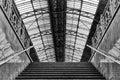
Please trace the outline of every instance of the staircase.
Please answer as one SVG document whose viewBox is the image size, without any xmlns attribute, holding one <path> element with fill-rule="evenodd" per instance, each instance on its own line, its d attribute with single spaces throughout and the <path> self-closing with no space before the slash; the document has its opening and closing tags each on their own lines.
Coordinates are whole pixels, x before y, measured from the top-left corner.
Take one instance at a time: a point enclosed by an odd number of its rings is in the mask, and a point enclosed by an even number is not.
<svg viewBox="0 0 120 80">
<path fill-rule="evenodd" d="M 96 69 L 92 64 L 87 62 L 73 63 L 60 63 L 62 62 L 54 63 L 45 63 L 33 62 L 35 63 L 30 63 L 24 70 L 16 79 L 17 80 L 67 80 L 65 79 L 70 80 L 105 80 L 105 79 Z"/>
</svg>

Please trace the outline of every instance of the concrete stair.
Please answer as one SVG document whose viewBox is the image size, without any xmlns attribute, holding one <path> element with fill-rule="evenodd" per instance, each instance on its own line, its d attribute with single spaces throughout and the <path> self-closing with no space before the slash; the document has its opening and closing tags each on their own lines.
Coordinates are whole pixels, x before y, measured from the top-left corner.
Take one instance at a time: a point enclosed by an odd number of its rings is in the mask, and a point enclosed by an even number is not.
<svg viewBox="0 0 120 80">
<path fill-rule="evenodd" d="M 105 80 L 105 79 L 92 64 L 87 62 L 71 63 L 64 63 L 60 62 L 54 63 L 55 62 L 51 63 L 49 63 L 45 62 L 47 63 L 33 62 L 35 63 L 30 63 L 24 70 L 16 79 L 17 80 Z"/>
</svg>

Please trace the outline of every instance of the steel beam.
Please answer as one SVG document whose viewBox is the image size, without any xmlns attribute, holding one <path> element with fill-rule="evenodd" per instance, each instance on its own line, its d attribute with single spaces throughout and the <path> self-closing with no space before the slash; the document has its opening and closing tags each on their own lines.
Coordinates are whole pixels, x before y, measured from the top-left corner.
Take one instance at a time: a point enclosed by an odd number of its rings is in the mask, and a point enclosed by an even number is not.
<svg viewBox="0 0 120 80">
<path fill-rule="evenodd" d="M 81 14 L 83 4 L 83 0 L 81 0 L 80 10 L 79 15 L 77 27 L 76 31 L 76 35 L 74 45 L 73 55 L 74 57 L 74 53 L 76 44 L 78 31 L 79 25 Z M 72 59 L 73 61 L 73 56 Z"/>
<path fill-rule="evenodd" d="M 51 27 L 53 35 L 53 38 L 55 50 L 56 62 L 64 62 L 65 58 L 64 54 L 65 50 L 65 39 L 66 25 L 66 0 L 48 0 L 49 10 L 50 17 L 51 23 Z"/>
<path fill-rule="evenodd" d="M 35 8 L 34 7 L 33 0 L 31 0 L 32 7 L 34 11 L 34 15 L 36 19 L 36 22 L 38 26 L 37 25 L 40 35 L 42 42 L 44 50 L 45 48 L 45 46 L 42 35 L 41 34 L 40 25 L 39 27 L 38 19 L 36 15 Z M 45 51 L 45 52 L 47 60 L 48 60 L 47 54 L 46 54 L 46 50 L 43 51 Z"/>
</svg>

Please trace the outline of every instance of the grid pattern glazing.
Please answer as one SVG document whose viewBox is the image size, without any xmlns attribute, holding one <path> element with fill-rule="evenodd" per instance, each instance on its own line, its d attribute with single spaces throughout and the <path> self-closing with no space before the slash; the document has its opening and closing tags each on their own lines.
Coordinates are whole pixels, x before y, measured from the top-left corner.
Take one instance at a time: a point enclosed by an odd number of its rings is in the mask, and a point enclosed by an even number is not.
<svg viewBox="0 0 120 80">
<path fill-rule="evenodd" d="M 55 56 L 54 45 L 52 35 L 52 33 L 50 25 L 50 19 L 48 7 L 48 0 L 14 0 L 18 9 L 20 13 L 27 30 L 34 45 L 40 59 L 40 61 L 45 62 L 54 62 L 55 60 Z M 83 52 L 87 39 L 91 26 L 92 23 L 94 18 L 99 1 L 100 0 L 66 0 L 67 2 L 66 20 L 66 31 L 65 36 L 66 34 L 65 51 L 65 62 L 79 62 L 81 59 L 81 55 L 82 57 Z"/>
<path fill-rule="evenodd" d="M 66 16 L 67 14 L 66 21 L 66 42 L 65 46 L 66 44 L 65 55 L 65 62 L 79 62 L 81 59 L 81 57 L 83 53 L 84 48 L 86 43 L 90 28 L 91 28 L 91 25 L 93 21 L 94 17 L 99 1 L 100 0 L 67 0 L 67 12 Z"/>
<path fill-rule="evenodd" d="M 55 55 L 53 41 L 52 34 L 50 26 L 50 17 L 48 11 L 48 2 L 45 0 L 15 0 L 16 5 L 20 13 L 24 23 L 29 34 L 32 42 L 33 42 L 33 44 L 35 47 L 37 53 L 41 62 L 55 62 Z"/>
</svg>

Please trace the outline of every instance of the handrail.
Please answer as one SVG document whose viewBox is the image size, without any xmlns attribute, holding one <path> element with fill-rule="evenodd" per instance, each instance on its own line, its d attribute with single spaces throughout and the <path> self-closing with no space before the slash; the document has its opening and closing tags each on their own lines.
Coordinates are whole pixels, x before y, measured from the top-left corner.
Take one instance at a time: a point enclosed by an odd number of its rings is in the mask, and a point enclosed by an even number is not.
<svg viewBox="0 0 120 80">
<path fill-rule="evenodd" d="M 1 65 L 7 62 L 13 58 L 17 56 L 30 49 L 34 47 L 35 46 L 30 46 L 30 47 L 21 51 L 17 52 L 14 54 L 12 55 L 14 56 L 8 56 L 7 59 L 3 60 L 0 61 L 0 65 Z"/>
<path fill-rule="evenodd" d="M 115 10 L 113 15 L 110 21 L 107 26 L 107 28 L 104 33 L 102 37 L 96 47 L 97 49 L 99 47 L 105 36 L 105 35 L 110 27 L 111 24 L 118 11 L 120 7 L 120 3 L 119 5 Z M 107 8 L 109 3 L 107 3 L 106 7 L 103 13 L 104 16 L 106 9 Z M 95 51 L 91 57 L 90 57 L 89 61 L 92 59 L 95 53 Z"/>
<path fill-rule="evenodd" d="M 88 47 L 102 55 L 106 57 L 119 64 L 120 64 L 120 59 L 117 58 L 111 55 L 107 54 L 108 53 L 104 51 L 104 52 L 96 49 L 96 48 L 93 47 L 89 45 L 85 45 Z"/>
</svg>

